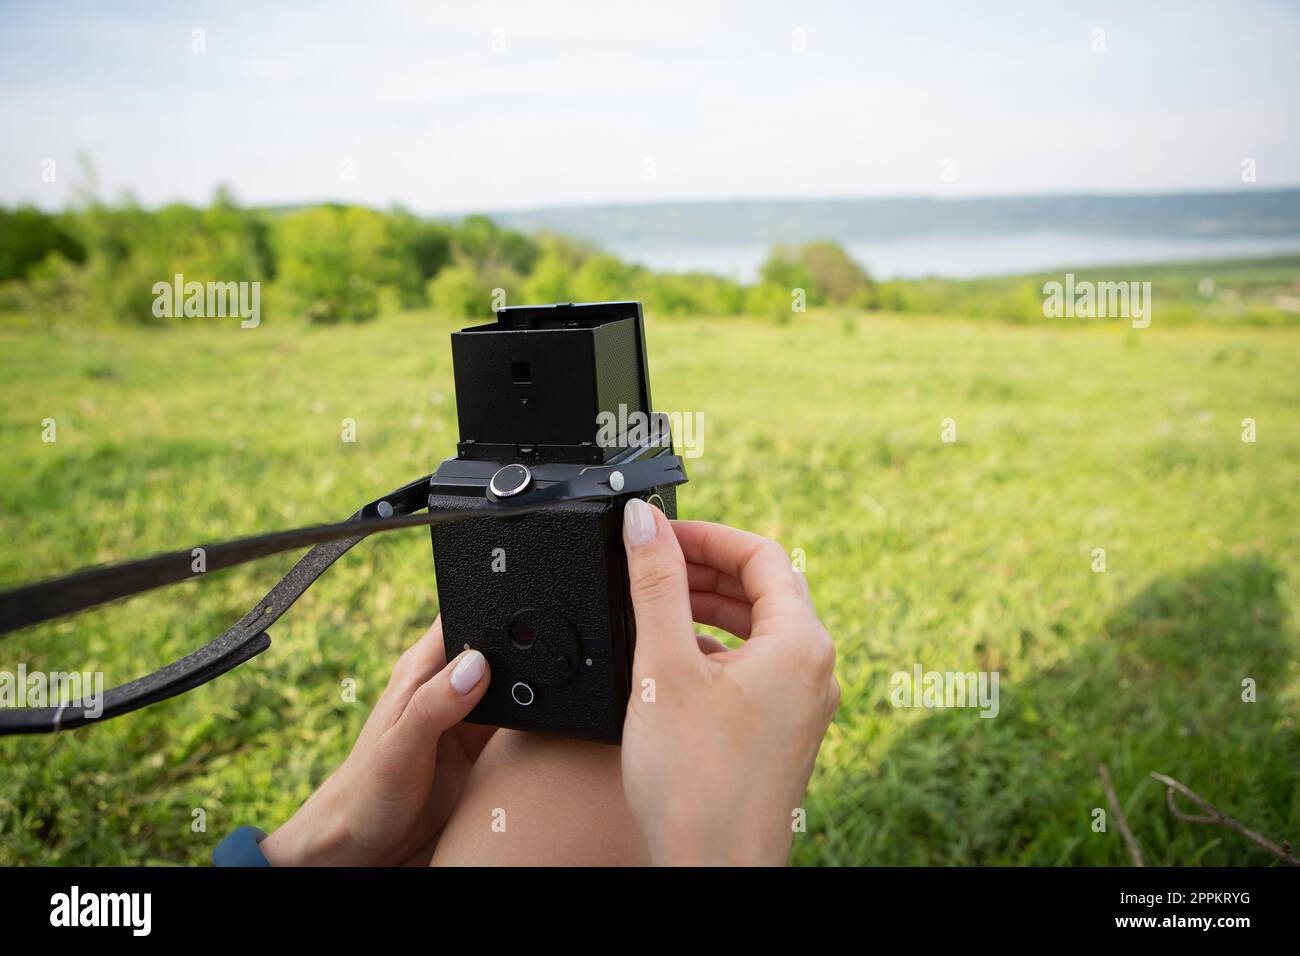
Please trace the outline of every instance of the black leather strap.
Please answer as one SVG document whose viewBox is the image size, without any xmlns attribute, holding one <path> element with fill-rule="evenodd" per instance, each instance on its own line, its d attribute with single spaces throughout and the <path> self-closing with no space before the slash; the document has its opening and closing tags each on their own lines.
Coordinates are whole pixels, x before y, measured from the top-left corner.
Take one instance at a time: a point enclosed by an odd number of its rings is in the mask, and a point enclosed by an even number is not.
<svg viewBox="0 0 1300 956">
<path fill-rule="evenodd" d="M 177 695 L 214 679 L 267 649 L 272 641 L 266 629 L 280 617 L 334 561 L 362 539 L 360 535 L 320 544 L 311 549 L 257 605 L 220 636 L 192 653 L 145 676 L 105 691 L 101 699 L 86 707 L 85 701 L 60 707 L 0 709 L 0 735 L 55 732 L 118 716 Z"/>
<path fill-rule="evenodd" d="M 204 548 L 208 571 L 231 566 L 306 543 L 331 529 L 348 528 L 351 534 L 315 545 L 253 608 L 223 634 L 192 653 L 145 676 L 105 691 L 101 699 L 55 707 L 0 709 L 0 735 L 54 732 L 117 716 L 169 698 L 211 681 L 269 648 L 271 641 L 267 629 L 343 554 L 367 535 L 356 533 L 366 517 L 384 512 L 400 516 L 427 505 L 428 476 L 364 507 L 343 524 L 263 536 Z M 93 569 L 0 594 L 0 633 L 194 576 L 192 549 L 114 566 Z"/>
<path fill-rule="evenodd" d="M 86 569 L 70 575 L 16 588 L 0 593 L 0 634 L 126 597 L 286 551 L 353 536 L 362 537 L 378 531 L 421 523 L 410 520 L 373 520 L 384 502 L 392 507 L 388 514 L 403 515 L 427 506 L 427 476 L 365 506 L 345 522 L 273 533 L 166 553 L 140 560 Z M 204 571 L 194 572 L 195 550 L 203 551 Z"/>
<path fill-rule="evenodd" d="M 260 602 L 222 635 L 187 656 L 145 676 L 107 690 L 99 701 L 82 701 L 58 707 L 0 708 L 0 735 L 55 732 L 114 717 L 183 693 L 215 678 L 264 651 L 271 643 L 267 629 L 342 555 L 366 536 L 384 531 L 465 520 L 474 513 L 457 512 L 414 514 L 428 505 L 428 475 L 366 505 L 345 522 L 267 534 L 203 547 L 206 573 L 300 547 L 314 546 Z M 116 565 L 87 569 L 67 576 L 0 592 L 0 634 L 194 577 L 194 548 Z M 622 493 L 629 494 L 686 481 L 680 458 L 671 455 L 612 468 L 590 468 L 570 480 L 539 488 L 501 504 L 489 493 L 494 515 L 503 516 L 536 510 L 558 501 L 609 497 L 617 492 L 608 483 L 613 470 L 623 473 Z"/>
</svg>

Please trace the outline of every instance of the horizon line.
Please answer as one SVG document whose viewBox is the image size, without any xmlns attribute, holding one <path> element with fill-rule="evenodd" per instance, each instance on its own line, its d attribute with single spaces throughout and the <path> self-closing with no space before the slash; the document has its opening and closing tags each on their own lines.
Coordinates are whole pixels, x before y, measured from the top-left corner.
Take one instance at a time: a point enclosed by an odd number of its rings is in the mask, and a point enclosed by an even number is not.
<svg viewBox="0 0 1300 956">
<path fill-rule="evenodd" d="M 485 207 L 480 206 L 438 211 L 418 210 L 395 198 L 381 204 L 340 199 L 310 199 L 252 203 L 242 202 L 232 184 L 218 182 L 211 187 L 213 197 L 220 190 L 229 191 L 239 208 L 268 211 L 329 206 L 366 208 L 377 210 L 400 208 L 422 218 L 463 218 L 476 215 L 490 216 L 521 215 L 568 211 L 599 211 L 623 209 L 647 209 L 675 206 L 767 205 L 807 205 L 853 203 L 902 203 L 907 202 L 968 203 L 1063 199 L 1162 199 L 1217 196 L 1234 197 L 1257 193 L 1268 194 L 1300 192 L 1300 182 L 1265 186 L 1245 184 L 1231 189 L 1208 187 L 1147 191 L 1099 190 L 972 194 L 958 195 L 935 193 L 866 194 L 830 196 L 795 196 L 704 198 L 681 197 L 646 200 L 598 200 L 565 204 Z M 15 209 L 29 207 L 48 212 L 63 212 L 78 208 L 73 201 L 53 210 L 29 199 L 0 202 L 0 208 Z M 141 210 L 156 210 L 174 205 L 202 207 L 187 199 L 174 198 L 151 204 L 139 203 Z M 117 198 L 137 201 L 129 188 L 116 191 Z M 111 207 L 116 200 L 100 197 L 99 201 Z"/>
</svg>

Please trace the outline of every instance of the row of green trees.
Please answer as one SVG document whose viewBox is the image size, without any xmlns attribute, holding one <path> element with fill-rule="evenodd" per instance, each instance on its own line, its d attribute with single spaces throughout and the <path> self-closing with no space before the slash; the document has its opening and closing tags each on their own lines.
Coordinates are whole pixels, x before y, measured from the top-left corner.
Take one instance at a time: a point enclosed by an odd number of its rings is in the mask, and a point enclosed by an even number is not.
<svg viewBox="0 0 1300 956">
<path fill-rule="evenodd" d="M 800 308 L 832 304 L 871 308 L 877 291 L 867 274 L 834 243 L 824 242 L 774 250 L 758 282 L 746 285 L 714 275 L 658 273 L 623 261 L 579 241 L 555 235 L 529 235 L 503 227 L 482 215 L 451 222 L 422 219 L 399 207 L 386 211 L 347 205 L 322 205 L 288 210 L 242 209 L 227 190 L 219 190 L 207 208 L 174 203 L 151 211 L 128 199 L 111 205 L 88 195 L 67 211 L 49 214 L 29 207 L 0 210 L 0 311 L 53 320 L 141 323 L 178 321 L 156 315 L 154 285 L 182 274 L 186 282 L 260 282 L 265 317 L 301 317 L 317 323 L 362 322 L 396 309 L 430 306 L 449 315 L 488 318 L 496 305 L 637 298 L 657 315 L 749 315 L 788 318 Z"/>
</svg>

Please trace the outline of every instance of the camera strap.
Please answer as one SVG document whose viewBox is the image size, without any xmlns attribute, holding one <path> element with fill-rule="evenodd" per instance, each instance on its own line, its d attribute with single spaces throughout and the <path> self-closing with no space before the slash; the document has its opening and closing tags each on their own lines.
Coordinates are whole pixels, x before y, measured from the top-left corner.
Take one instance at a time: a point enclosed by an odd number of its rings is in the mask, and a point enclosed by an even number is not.
<svg viewBox="0 0 1300 956">
<path fill-rule="evenodd" d="M 641 493 L 687 481 L 682 460 L 673 454 L 611 466 L 592 466 L 567 480 L 529 488 L 516 496 L 500 499 L 485 488 L 486 508 L 465 512 L 427 512 L 431 475 L 418 479 L 364 506 L 344 522 L 266 534 L 161 554 L 150 558 L 91 568 L 68 575 L 0 592 L 0 635 L 106 603 L 290 550 L 311 548 L 257 605 L 221 635 L 190 654 L 147 675 L 105 691 L 98 699 L 45 707 L 0 707 L 0 735 L 55 732 L 118 716 L 177 695 L 215 679 L 267 649 L 272 641 L 267 630 L 341 555 L 372 534 L 413 527 L 439 525 L 483 516 L 504 517 L 542 509 L 560 502 L 588 500 Z"/>
</svg>

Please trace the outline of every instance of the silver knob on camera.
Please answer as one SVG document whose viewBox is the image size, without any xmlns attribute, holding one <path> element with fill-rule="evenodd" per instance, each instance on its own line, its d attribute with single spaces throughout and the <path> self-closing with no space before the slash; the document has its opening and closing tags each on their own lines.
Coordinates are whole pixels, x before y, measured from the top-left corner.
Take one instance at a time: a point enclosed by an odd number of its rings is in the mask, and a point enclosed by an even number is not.
<svg viewBox="0 0 1300 956">
<path fill-rule="evenodd" d="M 489 489 L 497 498 L 507 498 L 518 494 L 526 490 L 532 482 L 531 472 L 526 466 L 519 464 L 510 464 L 499 469 L 490 480 Z"/>
</svg>

